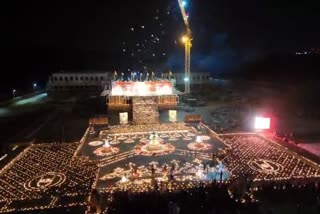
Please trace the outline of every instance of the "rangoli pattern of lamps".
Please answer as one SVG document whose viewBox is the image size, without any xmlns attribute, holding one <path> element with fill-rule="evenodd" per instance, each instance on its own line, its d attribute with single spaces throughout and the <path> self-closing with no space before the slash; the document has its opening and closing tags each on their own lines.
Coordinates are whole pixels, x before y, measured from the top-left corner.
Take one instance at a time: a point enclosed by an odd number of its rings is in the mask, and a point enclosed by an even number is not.
<svg viewBox="0 0 320 214">
<path fill-rule="evenodd" d="M 92 135 L 96 133 L 93 127 L 92 127 L 89 132 L 90 135 Z"/>
<path fill-rule="evenodd" d="M 249 167 L 253 170 L 257 171 L 261 173 L 268 174 L 276 175 L 277 174 L 281 171 L 283 170 L 283 166 L 280 164 L 272 161 L 270 160 L 259 159 L 255 160 L 250 160 L 248 163 Z"/>
<path fill-rule="evenodd" d="M 106 193 L 112 193 L 116 191 L 118 192 L 125 191 L 129 191 L 133 193 L 137 193 L 154 191 L 155 188 L 153 182 L 152 184 L 152 179 L 143 179 L 139 180 L 135 180 L 128 185 L 121 185 L 105 187 L 100 189 L 101 192 Z M 201 188 L 208 187 L 212 185 L 211 182 L 204 182 L 200 180 L 194 180 L 186 179 L 183 181 L 179 181 L 163 182 L 163 180 L 159 178 L 154 179 L 161 183 L 158 187 L 158 191 L 159 189 L 160 191 L 163 186 L 169 192 L 192 189 L 197 188 Z M 222 181 L 226 184 L 230 182 L 227 181 Z M 191 176 L 186 176 L 187 179 Z"/>
<path fill-rule="evenodd" d="M 173 141 L 178 141 L 178 139 L 174 137 L 170 137 L 169 139 L 168 137 L 168 141 L 175 142 Z"/>
<path fill-rule="evenodd" d="M 120 133 L 129 133 L 144 132 L 146 133 L 154 131 L 152 130 L 157 130 L 163 132 L 171 132 L 172 130 L 179 131 L 185 131 L 190 130 L 192 129 L 184 124 L 184 123 L 180 122 L 182 123 L 163 124 L 142 125 L 138 125 L 122 126 L 114 126 L 107 132 L 115 134 Z"/>
<path fill-rule="evenodd" d="M 117 136 L 112 137 L 114 138 L 110 138 L 113 140 L 107 139 L 104 140 L 108 140 L 109 144 L 114 145 L 120 144 L 120 142 L 117 137 Z"/>
<path fill-rule="evenodd" d="M 172 153 L 175 149 L 176 148 L 172 145 L 168 143 L 166 143 L 160 138 L 159 138 L 157 134 L 154 133 L 150 135 L 149 142 L 140 142 L 134 149 L 135 153 L 139 155 L 148 156 L 156 156 L 168 154 Z"/>
<path fill-rule="evenodd" d="M 202 141 L 205 141 L 210 140 L 210 137 L 207 135 L 202 135 L 200 136 Z"/>
<path fill-rule="evenodd" d="M 191 141 L 193 139 L 190 137 L 186 136 L 182 138 L 184 141 Z"/>
<path fill-rule="evenodd" d="M 144 136 L 146 135 L 142 135 L 139 141 L 142 142 L 149 142 L 149 139 Z"/>
<path fill-rule="evenodd" d="M 66 181 L 66 177 L 64 173 L 56 172 L 47 172 L 39 176 L 37 176 L 29 180 L 24 184 L 24 188 L 27 190 L 32 191 L 38 191 L 48 189 L 56 186 L 60 186 L 62 184 Z"/>
<path fill-rule="evenodd" d="M 255 182 L 262 180 L 269 181 L 285 180 L 307 178 L 320 178 L 320 172 L 311 161 L 276 144 L 268 140 L 257 135 L 240 135 L 234 134 L 232 135 L 220 135 L 221 139 L 227 144 L 231 146 L 230 153 L 227 153 L 224 161 L 230 171 L 235 175 L 246 173 L 254 177 Z"/>
<path fill-rule="evenodd" d="M 140 139 L 139 142 L 144 143 L 148 143 L 150 140 L 144 137 Z"/>
<path fill-rule="evenodd" d="M 202 138 L 200 137 L 202 136 L 197 136 L 196 138 L 196 142 L 189 143 L 188 145 L 187 145 L 189 149 L 199 151 L 204 151 L 208 150 L 212 148 L 212 146 L 208 143 L 203 142 Z"/>
<path fill-rule="evenodd" d="M 96 177 L 97 165 L 83 165 L 83 159 L 76 159 L 72 160 L 72 156 L 80 144 L 79 143 L 59 144 L 54 144 L 33 145 L 27 148 L 8 165 L 3 172 L 0 181 L 0 201 L 3 205 L 0 212 L 10 212 L 40 210 L 44 210 L 54 208 L 66 208 L 72 206 L 82 206 L 86 204 L 86 201 L 79 198 L 88 198 L 93 184 Z M 57 197 L 52 197 L 52 200 L 49 204 L 47 200 L 49 194 L 47 190 L 56 191 Z M 61 196 L 66 200 L 56 200 Z M 31 203 L 19 203 L 26 200 Z M 74 197 L 79 197 L 75 202 Z M 16 207 L 14 204 L 20 204 Z"/>
<path fill-rule="evenodd" d="M 139 138 L 138 137 L 136 134 L 132 136 L 131 139 L 135 140 Z"/>
<path fill-rule="evenodd" d="M 122 135 L 117 138 L 117 139 L 122 141 L 127 139 L 127 137 L 123 135 Z"/>
<path fill-rule="evenodd" d="M 178 133 L 177 133 L 173 134 L 174 139 L 175 138 L 179 138 L 183 136 L 182 135 Z"/>
<path fill-rule="evenodd" d="M 192 137 L 197 136 L 193 133 L 189 132 L 187 134 L 188 137 Z"/>
<path fill-rule="evenodd" d="M 131 183 L 130 182 L 130 181 L 124 174 L 119 182 L 119 184 L 124 185 Z"/>
<path fill-rule="evenodd" d="M 95 154 L 98 156 L 107 156 L 115 154 L 119 152 L 119 148 L 111 146 L 108 141 L 109 140 L 105 140 L 105 142 L 103 146 L 95 150 L 94 153 Z"/>
<path fill-rule="evenodd" d="M 167 135 L 169 134 L 163 133 L 159 135 L 159 137 L 164 138 L 169 138 L 171 136 Z"/>
<path fill-rule="evenodd" d="M 205 181 L 206 174 L 206 170 L 204 170 L 204 165 L 200 164 L 201 160 L 196 159 L 192 162 L 184 162 L 184 160 L 181 164 L 179 160 L 173 160 L 169 162 L 163 164 L 160 166 L 156 161 L 149 162 L 148 166 L 142 165 L 138 167 L 133 163 L 129 163 L 128 167 L 122 168 L 118 167 L 113 170 L 113 172 L 106 174 L 100 178 L 100 180 L 107 181 L 116 181 L 114 185 L 128 184 L 132 184 L 137 185 L 136 188 L 144 189 L 146 184 L 149 184 L 153 178 L 159 182 L 164 182 L 168 181 L 168 178 L 171 173 L 174 175 L 174 180 L 179 182 L 192 181 Z M 216 169 L 210 169 L 211 171 Z"/>
<path fill-rule="evenodd" d="M 136 141 L 132 138 L 131 138 L 130 134 L 128 138 L 129 139 L 124 140 L 123 143 L 130 144 L 135 142 Z"/>
<path fill-rule="evenodd" d="M 94 147 L 97 146 L 101 146 L 103 143 L 103 141 L 92 141 L 88 143 L 90 144 L 89 145 Z"/>
</svg>

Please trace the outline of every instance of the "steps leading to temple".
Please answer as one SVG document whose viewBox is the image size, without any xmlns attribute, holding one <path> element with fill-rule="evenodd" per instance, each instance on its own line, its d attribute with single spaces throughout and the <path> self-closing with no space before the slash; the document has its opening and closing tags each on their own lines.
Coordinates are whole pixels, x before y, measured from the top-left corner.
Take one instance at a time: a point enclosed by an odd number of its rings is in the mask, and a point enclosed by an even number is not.
<svg viewBox="0 0 320 214">
<path fill-rule="evenodd" d="M 147 97 L 134 97 L 132 98 L 133 116 L 133 122 L 136 124 L 152 124 L 159 123 L 159 112 L 156 97 L 153 97 L 149 96 Z"/>
</svg>

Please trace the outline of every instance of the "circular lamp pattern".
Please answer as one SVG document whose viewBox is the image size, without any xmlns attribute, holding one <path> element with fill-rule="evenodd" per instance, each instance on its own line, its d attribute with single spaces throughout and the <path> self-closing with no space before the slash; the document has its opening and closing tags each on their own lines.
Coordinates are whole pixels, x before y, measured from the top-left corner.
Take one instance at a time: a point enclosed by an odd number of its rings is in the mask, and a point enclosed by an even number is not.
<svg viewBox="0 0 320 214">
<path fill-rule="evenodd" d="M 158 144 L 142 143 L 141 143 L 134 148 L 135 153 L 139 155 L 148 156 L 157 156 L 169 154 L 173 152 L 174 152 L 175 148 L 173 145 L 166 143 L 162 143 L 164 142 Z"/>
<path fill-rule="evenodd" d="M 50 188 L 61 185 L 62 184 L 66 181 L 66 177 L 65 174 L 58 172 L 47 172 L 39 176 L 37 176 L 29 180 L 24 184 L 24 188 L 27 190 L 32 191 L 38 191 Z"/>
<path fill-rule="evenodd" d="M 160 134 L 159 137 L 164 138 L 169 138 L 170 136 L 166 134 Z"/>
<path fill-rule="evenodd" d="M 183 136 L 182 135 L 177 133 L 173 135 L 174 138 L 178 138 Z"/>
<path fill-rule="evenodd" d="M 275 175 L 279 173 L 283 168 L 283 167 L 281 164 L 274 162 L 270 160 L 261 159 L 257 159 L 255 160 L 250 160 L 248 163 L 249 166 L 252 170 L 257 171 L 262 173 Z"/>
<path fill-rule="evenodd" d="M 186 136 L 190 137 L 194 137 L 195 135 L 195 134 L 190 132 L 186 134 L 188 135 Z"/>
<path fill-rule="evenodd" d="M 92 146 L 99 146 L 103 144 L 103 142 L 101 141 L 93 141 L 89 142 L 89 145 Z"/>
<path fill-rule="evenodd" d="M 200 136 L 202 140 L 210 140 L 210 137 L 206 135 L 202 135 Z"/>
<path fill-rule="evenodd" d="M 115 147 L 111 147 L 112 146 L 108 147 L 101 147 L 95 150 L 96 151 L 92 152 L 98 156 L 107 156 L 115 154 L 119 152 L 119 148 Z"/>
<path fill-rule="evenodd" d="M 210 149 L 213 147 L 210 144 L 201 142 L 200 143 L 198 142 L 194 142 L 190 143 L 187 145 L 189 149 L 199 151 L 205 151 Z"/>
<path fill-rule="evenodd" d="M 115 145 L 120 143 L 121 142 L 117 140 L 113 141 L 115 140 L 108 142 L 112 145 Z"/>
<path fill-rule="evenodd" d="M 123 136 L 121 136 L 116 139 L 121 140 L 126 140 L 128 138 L 126 137 L 122 135 Z"/>
<path fill-rule="evenodd" d="M 138 139 L 138 136 L 136 135 L 134 135 L 130 138 L 133 139 Z"/>
<path fill-rule="evenodd" d="M 134 140 L 129 138 L 130 139 L 128 139 L 124 141 L 123 142 L 127 144 L 130 144 L 136 142 Z"/>
</svg>

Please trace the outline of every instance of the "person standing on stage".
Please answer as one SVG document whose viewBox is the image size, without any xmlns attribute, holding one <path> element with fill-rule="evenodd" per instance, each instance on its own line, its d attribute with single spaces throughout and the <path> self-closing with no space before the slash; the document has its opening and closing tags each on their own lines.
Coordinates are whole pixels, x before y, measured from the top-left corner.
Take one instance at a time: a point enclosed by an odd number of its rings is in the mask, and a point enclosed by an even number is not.
<svg viewBox="0 0 320 214">
<path fill-rule="evenodd" d="M 118 75 L 116 69 L 114 72 L 114 81 L 117 81 L 117 77 Z"/>
<path fill-rule="evenodd" d="M 155 74 L 152 70 L 151 76 L 151 80 L 154 81 L 155 79 Z"/>
<path fill-rule="evenodd" d="M 173 75 L 170 69 L 168 73 L 169 79 L 170 81 L 172 76 Z"/>
</svg>

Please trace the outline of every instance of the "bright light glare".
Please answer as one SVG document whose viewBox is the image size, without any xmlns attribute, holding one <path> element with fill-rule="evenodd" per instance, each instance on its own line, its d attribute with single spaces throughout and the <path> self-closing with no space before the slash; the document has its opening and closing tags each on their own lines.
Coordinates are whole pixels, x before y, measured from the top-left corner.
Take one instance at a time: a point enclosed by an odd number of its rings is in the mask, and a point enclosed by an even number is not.
<svg viewBox="0 0 320 214">
<path fill-rule="evenodd" d="M 202 140 L 201 136 L 197 136 L 196 138 L 196 142 L 199 143 L 203 142 L 202 141 Z"/>
<path fill-rule="evenodd" d="M 123 91 L 121 87 L 117 86 L 113 88 L 112 91 L 112 95 L 116 95 L 114 96 L 118 95 L 122 95 L 123 93 Z"/>
<path fill-rule="evenodd" d="M 269 129 L 270 127 L 270 118 L 260 117 L 256 117 L 255 120 L 255 129 Z"/>
<path fill-rule="evenodd" d="M 137 94 L 142 96 L 147 95 L 148 95 L 149 91 L 149 90 L 147 86 L 144 82 L 137 82 L 134 86 L 134 90 Z M 140 75 L 142 74 L 141 72 Z"/>
<path fill-rule="evenodd" d="M 172 92 L 172 88 L 171 88 L 168 86 L 163 86 L 161 90 L 160 89 L 160 94 L 164 94 L 163 95 L 167 94 L 171 94 Z"/>
<path fill-rule="evenodd" d="M 186 76 L 184 79 L 185 82 L 188 82 L 189 80 L 188 76 L 187 78 Z"/>
<path fill-rule="evenodd" d="M 182 42 L 185 43 L 188 39 L 188 37 L 187 36 L 183 36 L 182 38 Z"/>
<path fill-rule="evenodd" d="M 105 147 L 109 148 L 110 146 L 110 145 L 107 139 L 105 139 L 104 146 Z"/>
<path fill-rule="evenodd" d="M 187 4 L 187 2 L 186 1 L 182 1 L 182 6 L 184 6 L 184 8 Z"/>
<path fill-rule="evenodd" d="M 124 83 L 120 82 L 116 82 L 112 87 L 112 93 L 111 91 L 112 96 L 151 96 L 168 95 L 172 95 L 173 93 L 173 87 L 171 82 L 165 82 L 161 83 L 153 82 L 128 82 Z"/>
</svg>

